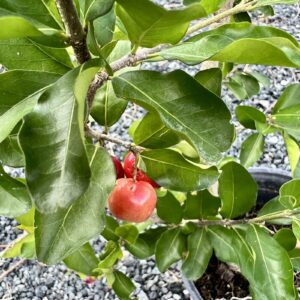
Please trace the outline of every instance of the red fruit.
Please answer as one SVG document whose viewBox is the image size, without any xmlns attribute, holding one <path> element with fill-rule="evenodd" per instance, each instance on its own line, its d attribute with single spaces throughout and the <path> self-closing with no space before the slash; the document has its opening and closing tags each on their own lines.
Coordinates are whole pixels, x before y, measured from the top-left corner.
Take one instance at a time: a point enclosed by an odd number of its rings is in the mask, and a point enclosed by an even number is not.
<svg viewBox="0 0 300 300">
<path fill-rule="evenodd" d="M 126 221 L 138 223 L 146 220 L 150 217 L 154 210 L 156 205 L 157 198 L 156 193 L 154 189 L 149 183 L 142 181 L 135 181 L 129 178 L 124 178 L 116 180 L 116 185 L 109 197 L 108 202 L 109 208 L 113 215 L 119 219 Z"/>
<path fill-rule="evenodd" d="M 112 158 L 115 168 L 116 173 L 116 177 L 117 179 L 122 178 L 124 178 L 124 170 L 122 165 L 120 161 L 114 156 L 112 156 Z"/>
<path fill-rule="evenodd" d="M 94 283 L 95 281 L 95 279 L 89 276 L 90 277 L 86 277 L 85 280 L 84 280 L 86 284 L 90 285 Z"/>
<path fill-rule="evenodd" d="M 124 161 L 124 171 L 127 178 L 133 178 L 134 171 L 135 157 L 134 153 L 130 152 L 129 152 L 125 158 Z M 147 182 L 153 186 L 155 188 L 159 188 L 160 186 L 154 181 L 145 174 L 142 170 L 138 169 L 137 168 L 136 180 L 139 181 L 143 181 Z"/>
</svg>

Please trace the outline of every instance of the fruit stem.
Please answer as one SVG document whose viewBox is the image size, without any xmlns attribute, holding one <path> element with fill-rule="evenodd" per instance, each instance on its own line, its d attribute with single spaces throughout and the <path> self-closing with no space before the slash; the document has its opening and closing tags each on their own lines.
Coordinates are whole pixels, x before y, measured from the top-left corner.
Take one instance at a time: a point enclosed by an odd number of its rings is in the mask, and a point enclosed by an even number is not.
<svg viewBox="0 0 300 300">
<path fill-rule="evenodd" d="M 133 175 L 133 180 L 135 183 L 137 175 L 138 163 L 140 155 L 140 153 L 138 152 L 133 153 L 135 154 L 134 168 Z"/>
</svg>

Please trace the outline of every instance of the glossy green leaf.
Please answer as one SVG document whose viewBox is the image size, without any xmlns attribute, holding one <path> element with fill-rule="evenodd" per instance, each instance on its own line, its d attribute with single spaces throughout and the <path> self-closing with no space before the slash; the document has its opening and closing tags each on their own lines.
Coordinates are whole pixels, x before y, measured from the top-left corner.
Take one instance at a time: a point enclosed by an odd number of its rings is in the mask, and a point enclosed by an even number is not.
<svg viewBox="0 0 300 300">
<path fill-rule="evenodd" d="M 249 74 L 257 79 L 264 87 L 269 88 L 271 84 L 270 81 L 270 79 L 266 76 L 262 74 L 257 72 L 253 72 L 249 73 L 246 72 L 246 74 Z"/>
<path fill-rule="evenodd" d="M 131 280 L 126 275 L 119 271 L 114 271 L 113 274 L 115 278 L 114 283 L 113 281 L 112 287 L 117 296 L 121 299 L 119 300 L 129 300 L 131 299 L 130 295 L 134 292 L 135 288 L 135 286 Z"/>
<path fill-rule="evenodd" d="M 119 259 L 122 259 L 123 255 L 121 248 L 119 244 L 113 241 L 108 241 L 108 243 L 106 243 L 104 251 L 101 253 L 100 257 L 100 261 L 98 265 L 98 267 L 101 271 L 101 269 L 104 271 L 108 269 L 110 269 L 117 263 Z"/>
<path fill-rule="evenodd" d="M 0 134 L 0 142 L 2 142 L 12 131 L 17 124 L 26 114 L 30 113 L 36 104 L 44 88 L 55 82 L 60 77 L 56 74 L 44 72 L 14 70 L 16 71 L 10 71 L 0 74 L 0 80 L 1 84 L 0 89 L 0 121 L 1 125 Z"/>
<path fill-rule="evenodd" d="M 272 115 L 272 120 L 276 125 L 285 130 L 288 134 L 292 136 L 298 140 L 300 139 L 300 106 L 299 102 L 300 92 L 300 84 L 294 84 L 287 87 L 281 96 L 278 100 L 273 110 Z"/>
<path fill-rule="evenodd" d="M 23 126 L 20 133 L 20 143 L 26 159 L 26 175 L 28 186 L 37 209 L 41 212 L 46 213 L 53 213 L 60 209 L 66 208 L 73 202 L 78 199 L 88 187 L 90 174 L 90 169 L 84 145 L 84 136 L 83 127 L 86 92 L 90 82 L 96 72 L 96 68 L 91 68 L 86 70 L 78 68 L 65 75 L 43 93 L 33 111 L 25 117 Z"/>
<path fill-rule="evenodd" d="M 192 161 L 197 163 L 200 162 L 199 156 L 197 152 L 193 146 L 185 140 L 181 140 L 180 142 L 173 147 L 173 149 L 175 149 L 181 153 L 185 158 L 192 160 Z"/>
<path fill-rule="evenodd" d="M 266 124 L 266 118 L 264 114 L 262 112 L 255 108 L 250 106 L 237 106 L 236 109 L 236 116 L 239 122 L 246 128 L 252 129 L 256 129 L 256 123 Z"/>
<path fill-rule="evenodd" d="M 67 257 L 64 260 L 65 265 L 69 268 L 73 270 L 82 274 L 89 275 L 94 275 L 94 274 L 93 270 L 97 268 L 99 260 L 98 259 L 93 249 L 89 243 L 86 243 L 77 250 Z"/>
<path fill-rule="evenodd" d="M 221 175 L 219 179 L 219 193 L 222 203 L 222 207 L 220 212 L 223 217 L 230 218 L 234 218 L 242 215 L 249 211 L 256 203 L 257 191 L 257 185 L 253 178 L 244 167 L 239 164 L 235 162 L 230 162 L 222 167 L 222 171 Z"/>
<path fill-rule="evenodd" d="M 200 2 L 201 4 L 204 8 L 208 14 L 210 14 L 216 11 L 221 8 L 224 4 L 226 0 L 201 0 Z"/>
<path fill-rule="evenodd" d="M 105 216 L 105 226 L 101 234 L 106 240 L 118 241 L 119 239 L 120 238 L 116 235 L 115 231 L 119 225 L 119 224 L 113 217 L 109 216 Z"/>
<path fill-rule="evenodd" d="M 32 206 L 30 197 L 27 190 L 26 186 L 17 180 L 13 178 L 6 174 L 1 165 L 0 167 L 0 215 L 8 217 L 15 217 L 23 214 L 27 212 Z"/>
<path fill-rule="evenodd" d="M 25 166 L 25 159 L 22 151 L 18 141 L 18 133 L 20 129 L 21 123 L 21 122 L 16 125 L 16 126 L 7 138 L 3 140 L 0 144 L 0 161 L 5 165 L 12 167 L 21 167 Z"/>
<path fill-rule="evenodd" d="M 133 139 L 135 144 L 151 149 L 156 149 L 167 148 L 174 145 L 178 143 L 180 139 L 178 135 L 172 130 L 166 127 L 160 119 L 159 115 L 153 112 L 147 113 L 145 117 L 141 120 L 137 126 L 134 131 Z"/>
<path fill-rule="evenodd" d="M 196 231 L 188 236 L 188 243 L 187 248 L 188 252 L 187 256 L 183 262 L 181 270 L 186 278 L 190 280 L 196 280 L 202 276 L 206 270 L 207 267 L 213 252 L 212 246 L 210 242 L 205 228 L 198 228 Z"/>
<path fill-rule="evenodd" d="M 280 194 L 279 201 L 287 208 L 291 209 L 296 208 L 300 206 L 300 179 L 295 179 L 290 181 L 289 181 L 281 186 L 280 190 Z"/>
<path fill-rule="evenodd" d="M 300 241 L 300 222 L 299 220 L 295 218 L 292 223 L 292 230 L 298 241 L 299 239 Z"/>
<path fill-rule="evenodd" d="M 196 193 L 191 193 L 187 194 L 187 198 L 185 201 L 184 206 L 184 210 L 183 215 L 184 219 L 207 219 L 207 218 L 216 216 L 218 213 L 218 211 L 221 206 L 221 202 L 219 198 L 215 197 L 210 193 L 209 194 L 208 190 L 204 190 Z"/>
<path fill-rule="evenodd" d="M 179 152 L 169 149 L 158 149 L 156 150 L 151 150 L 143 151 L 140 156 L 142 160 L 140 166 L 147 174 L 151 178 L 160 185 L 169 189 L 177 191 L 188 191 L 201 190 L 208 187 L 217 181 L 219 174 L 216 167 L 212 167 L 208 168 L 191 162 L 185 159 Z"/>
<path fill-rule="evenodd" d="M 34 234 L 28 234 L 16 241 L 14 242 L 12 247 L 9 247 L 4 250 L 1 254 L 1 257 L 4 258 L 12 258 L 19 257 L 28 258 L 28 251 L 27 253 L 23 251 L 23 255 L 22 252 L 22 247 L 27 244 L 30 244 L 34 243 Z"/>
<path fill-rule="evenodd" d="M 167 127 L 184 135 L 192 142 L 200 156 L 207 160 L 212 161 L 217 160 L 221 158 L 221 152 L 226 151 L 232 143 L 234 129 L 230 121 L 231 118 L 230 113 L 223 101 L 214 94 L 210 92 L 202 86 L 194 79 L 182 71 L 178 70 L 167 74 L 151 71 L 136 71 L 125 73 L 118 77 L 113 78 L 113 86 L 117 96 L 130 100 L 150 110 L 156 110 L 159 114 L 163 122 Z"/>
<path fill-rule="evenodd" d="M 56 7 L 54 5 L 54 0 L 27 0 L 25 4 L 23 0 L 1 0 L 0 7 L 0 16 L 6 16 L 10 15 L 17 16 L 21 16 L 28 20 L 38 27 L 42 27 L 46 26 L 57 29 L 61 29 L 60 25 L 61 21 L 58 14 Z"/>
<path fill-rule="evenodd" d="M 257 162 L 262 155 L 264 150 L 264 138 L 262 134 L 258 133 L 255 133 L 251 135 L 242 143 L 240 157 L 241 164 L 246 168 L 250 167 L 256 162 Z"/>
<path fill-rule="evenodd" d="M 137 227 L 131 224 L 123 224 L 125 225 L 121 225 L 115 229 L 115 231 L 116 235 L 117 235 L 126 241 L 130 243 L 134 244 L 138 237 L 139 233 Z"/>
<path fill-rule="evenodd" d="M 257 7 L 262 6 L 268 5 L 281 4 L 294 4 L 298 2 L 298 0 L 258 0 L 256 5 Z"/>
<path fill-rule="evenodd" d="M 295 178 L 300 178 L 300 146 L 296 140 L 290 136 L 288 135 L 284 135 L 284 139 L 286 146 L 286 147 L 288 154 L 291 170 L 294 179 Z"/>
<path fill-rule="evenodd" d="M 203 86 L 218 96 L 222 95 L 221 94 L 222 82 L 222 72 L 220 68 L 210 68 L 212 69 L 208 69 L 200 71 L 196 74 L 194 78 Z"/>
<path fill-rule="evenodd" d="M 83 12 L 85 17 L 85 19 L 90 21 L 95 19 L 108 13 L 111 9 L 113 5 L 115 0 L 83 0 L 85 1 L 81 1 L 83 7 L 80 8 L 84 11 Z"/>
<path fill-rule="evenodd" d="M 221 26 L 215 29 L 203 32 L 193 37 L 183 44 L 170 48 L 162 50 L 159 54 L 167 59 L 177 59 L 188 64 L 197 64 L 208 59 L 217 61 L 244 64 L 254 64 L 273 65 L 293 67 L 300 67 L 300 49 L 296 40 L 286 32 L 272 27 L 253 25 L 247 22 L 232 23 Z"/>
<path fill-rule="evenodd" d="M 151 228 L 140 234 L 138 238 L 134 244 L 125 243 L 125 247 L 131 254 L 140 259 L 145 259 L 153 255 L 154 255 L 156 242 L 160 237 L 163 232 L 167 230 L 167 228 L 165 227 L 159 227 L 155 228 Z"/>
<path fill-rule="evenodd" d="M 16 69 L 19 70 L 28 70 L 50 72 L 62 75 L 74 67 L 70 59 L 70 57 L 66 49 L 57 49 L 43 46 L 34 42 L 34 41 L 27 38 L 17 38 L 19 39 L 0 40 L 0 63 L 4 65 L 7 69 L 12 70 Z"/>
<path fill-rule="evenodd" d="M 186 239 L 182 232 L 181 233 L 181 228 L 174 228 L 166 231 L 162 234 L 156 245 L 155 254 L 156 263 L 158 268 L 161 272 L 165 272 L 172 264 L 181 259 L 186 246 Z"/>
<path fill-rule="evenodd" d="M 94 100 L 91 114 L 94 119 L 101 125 L 106 126 L 110 126 L 117 122 L 123 113 L 127 106 L 128 102 L 116 96 L 112 86 L 111 82 L 108 82 L 101 87 L 97 92 Z"/>
<path fill-rule="evenodd" d="M 297 240 L 293 232 L 294 232 L 294 221 L 293 223 L 293 231 L 291 229 L 287 228 L 283 228 L 277 231 L 275 235 L 274 234 L 274 239 L 284 248 L 288 251 L 289 251 L 295 248 L 297 241 Z M 298 226 L 300 225 L 298 222 Z M 300 230 L 300 228 L 297 229 Z"/>
<path fill-rule="evenodd" d="M 90 145 L 87 147 L 92 173 L 91 180 L 88 188 L 84 194 L 72 204 L 68 207 L 64 209 L 60 209 L 55 213 L 51 214 L 47 213 L 44 214 L 37 212 L 35 217 L 37 253 L 38 259 L 48 264 L 53 264 L 57 263 L 69 255 L 81 246 L 91 239 L 100 234 L 104 227 L 105 223 L 105 217 L 104 212 L 107 198 L 114 186 L 115 182 L 114 166 L 109 156 L 104 149 Z"/>
<path fill-rule="evenodd" d="M 299 272 L 300 268 L 300 249 L 296 248 L 297 249 L 294 249 L 288 253 L 294 270 Z"/>
<path fill-rule="evenodd" d="M 157 214 L 159 218 L 168 223 L 178 224 L 181 222 L 182 218 L 183 211 L 182 207 L 177 199 L 169 192 L 168 191 L 166 195 L 162 197 L 158 197 L 157 204 L 156 203 Z"/>
<path fill-rule="evenodd" d="M 189 26 L 190 21 L 203 17 L 207 14 L 204 9 L 200 4 L 195 4 L 183 9 L 175 10 L 167 10 L 157 5 L 149 0 L 141 0 L 137 1 L 133 0 L 117 0 L 118 5 L 116 11 L 118 16 L 124 24 L 129 36 L 129 38 L 133 44 L 145 47 L 153 47 L 159 44 L 164 43 L 176 44 L 178 42 L 183 38 Z"/>
</svg>

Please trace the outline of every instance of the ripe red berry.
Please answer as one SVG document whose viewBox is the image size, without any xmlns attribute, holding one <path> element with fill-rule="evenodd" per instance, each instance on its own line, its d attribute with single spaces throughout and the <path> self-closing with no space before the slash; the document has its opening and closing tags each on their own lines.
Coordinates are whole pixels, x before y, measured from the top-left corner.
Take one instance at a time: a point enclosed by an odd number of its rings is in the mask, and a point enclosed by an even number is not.
<svg viewBox="0 0 300 300">
<path fill-rule="evenodd" d="M 95 281 L 95 279 L 89 276 L 87 277 L 86 277 L 84 281 L 85 281 L 86 284 L 90 285 L 94 283 Z"/>
<path fill-rule="evenodd" d="M 135 181 L 129 178 L 123 178 L 117 180 L 116 185 L 109 197 L 108 202 L 109 208 L 113 215 L 117 218 L 126 221 L 138 223 L 146 220 L 150 217 L 154 210 L 156 205 L 157 198 L 156 193 L 154 189 L 149 183 L 142 181 Z"/>
<path fill-rule="evenodd" d="M 116 177 L 117 179 L 122 178 L 124 178 L 124 170 L 122 165 L 120 161 L 114 156 L 112 156 L 112 158 L 115 168 L 116 173 Z"/>
<path fill-rule="evenodd" d="M 133 178 L 134 170 L 135 158 L 136 158 L 133 152 L 129 152 L 125 158 L 124 161 L 124 171 L 127 178 Z M 160 186 L 154 181 L 145 174 L 142 170 L 138 169 L 137 168 L 136 180 L 139 181 L 143 181 L 147 182 L 153 186 L 155 188 L 159 188 Z"/>
</svg>

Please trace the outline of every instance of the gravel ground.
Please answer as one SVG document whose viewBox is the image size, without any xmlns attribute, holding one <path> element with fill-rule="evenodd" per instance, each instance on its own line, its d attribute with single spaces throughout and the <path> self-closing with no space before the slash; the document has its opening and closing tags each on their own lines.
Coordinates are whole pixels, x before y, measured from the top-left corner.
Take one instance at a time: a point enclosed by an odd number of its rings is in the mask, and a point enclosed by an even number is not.
<svg viewBox="0 0 300 300">
<path fill-rule="evenodd" d="M 76 275 L 68 270 L 62 265 L 48 267 L 32 261 L 26 261 L 18 269 L 6 276 L 0 284 L 0 299 L 32 300 L 51 299 L 96 299 L 117 299 L 111 290 L 107 288 L 104 282 L 98 281 L 91 285 L 87 285 Z M 189 295 L 183 286 L 179 271 L 176 266 L 164 274 L 160 274 L 154 263 L 153 259 L 142 261 L 137 261 L 127 253 L 125 258 L 119 265 L 121 270 L 131 277 L 137 285 L 137 295 L 139 300 L 158 299 L 171 299 L 178 300 L 190 299 Z M 293 82 L 299 82 L 300 76 L 300 70 L 284 68 L 253 66 L 251 70 L 260 71 L 271 79 L 271 87 L 267 89 L 262 89 L 259 95 L 244 102 L 245 104 L 255 106 L 266 113 L 270 103 L 274 103 L 285 87 Z M 266 140 L 266 145 L 264 155 L 256 165 L 274 168 L 280 168 L 289 170 L 287 156 L 282 138 L 277 135 L 270 135 Z M 273 26 L 279 27 L 290 32 L 300 41 L 300 29 L 299 6 L 276 6 L 276 16 L 269 18 L 268 23 Z M 0 246 L 11 242 L 20 234 L 19 230 L 15 229 L 16 221 L 0 217 Z M 111 134 L 126 137 L 125 129 L 129 127 L 132 121 L 134 111 L 138 117 L 142 115 L 143 111 L 135 106 L 130 106 L 119 123 L 111 128 Z M 199 66 L 189 67 L 177 62 L 167 63 L 163 62 L 155 65 L 144 64 L 144 68 L 151 69 L 158 69 L 165 72 L 177 69 L 185 69 L 189 74 L 194 74 L 199 70 Z M 242 141 L 250 134 L 245 130 L 237 139 L 229 155 L 237 156 L 239 147 Z M 223 98 L 233 111 L 238 102 L 225 89 Z M 0 265 L 2 272 L 8 269 L 14 264 L 15 260 L 1 260 Z M 101 251 L 104 242 L 97 238 L 93 243 L 96 250 Z M 179 1 L 159 0 L 159 4 L 178 5 Z M 13 176 L 22 176 L 22 170 L 11 170 Z M 122 152 L 110 146 L 117 156 L 122 156 Z"/>
</svg>

